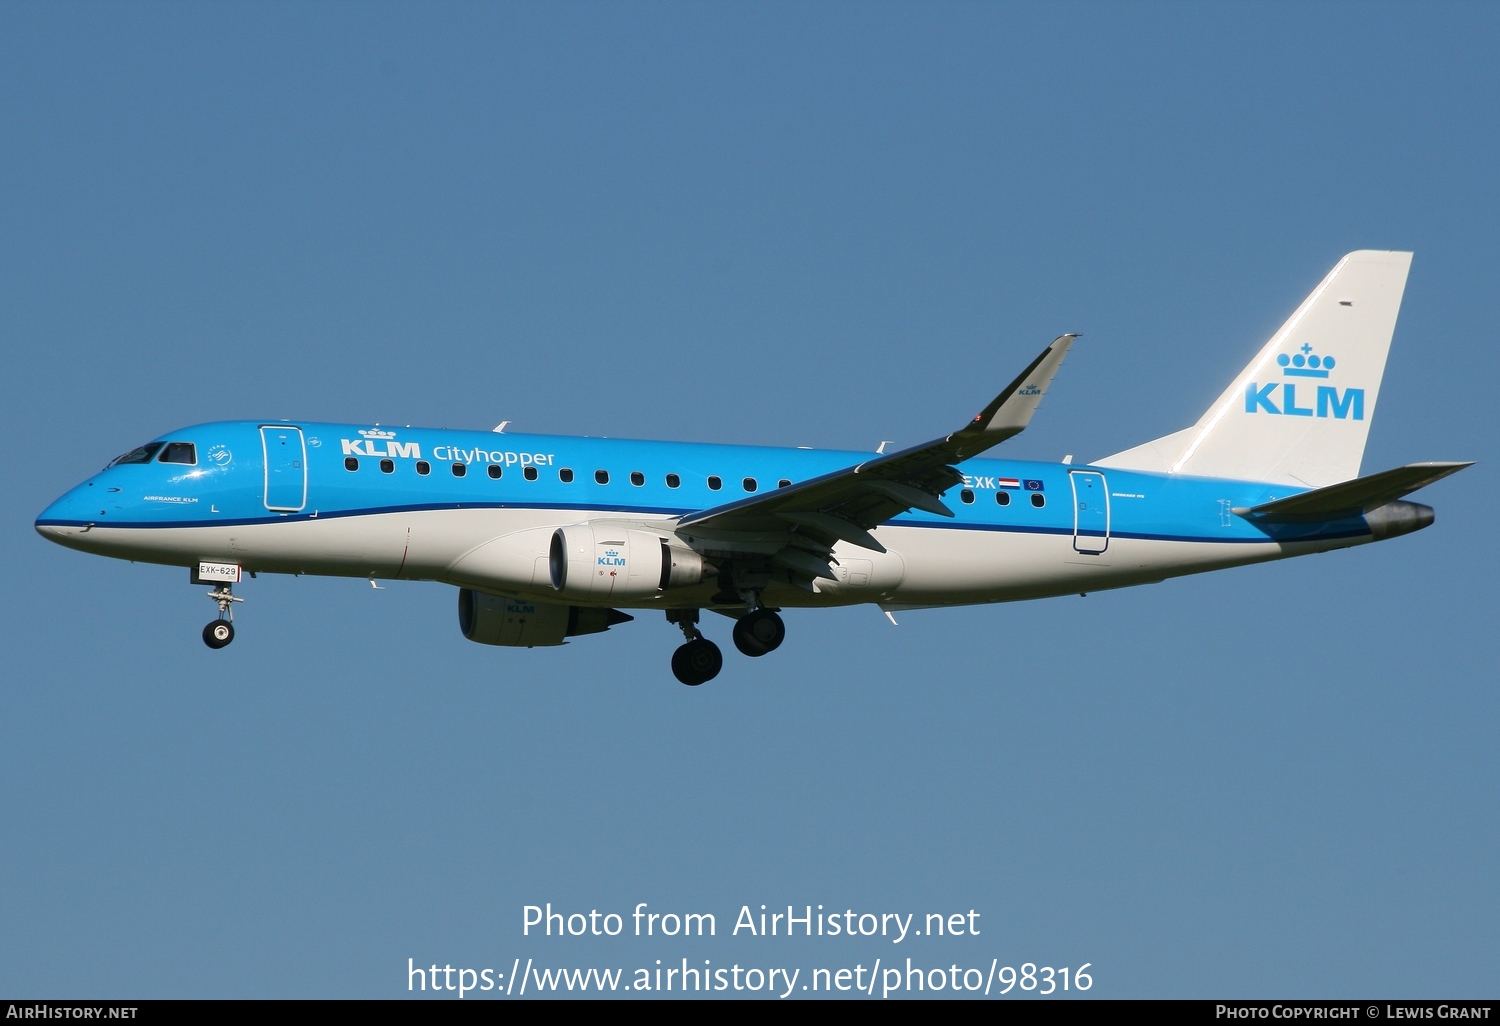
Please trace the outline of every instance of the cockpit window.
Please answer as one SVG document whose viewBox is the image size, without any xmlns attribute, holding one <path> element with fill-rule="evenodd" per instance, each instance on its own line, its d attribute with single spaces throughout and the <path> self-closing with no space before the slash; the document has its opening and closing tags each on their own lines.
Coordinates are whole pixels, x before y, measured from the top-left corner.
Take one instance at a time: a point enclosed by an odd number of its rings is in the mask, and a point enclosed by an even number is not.
<svg viewBox="0 0 1500 1026">
<path fill-rule="evenodd" d="M 196 465 L 196 454 L 194 442 L 171 442 L 166 445 L 159 458 L 159 462 L 191 465 Z"/>
<path fill-rule="evenodd" d="M 164 443 L 153 442 L 132 450 L 116 458 L 108 466 L 114 466 L 126 464 L 142 464 L 149 463 L 159 450 L 163 447 Z"/>
</svg>

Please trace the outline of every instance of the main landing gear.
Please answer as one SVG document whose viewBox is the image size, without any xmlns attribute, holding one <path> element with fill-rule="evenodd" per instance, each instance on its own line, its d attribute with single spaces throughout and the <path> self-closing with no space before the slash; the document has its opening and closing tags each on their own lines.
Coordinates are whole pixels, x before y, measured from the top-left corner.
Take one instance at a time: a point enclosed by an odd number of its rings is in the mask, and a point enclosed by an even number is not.
<svg viewBox="0 0 1500 1026">
<path fill-rule="evenodd" d="M 222 649 L 234 640 L 234 628 L 232 622 L 232 604 L 245 600 L 232 594 L 232 584 L 224 583 L 208 592 L 208 597 L 217 603 L 219 608 L 219 617 L 206 625 L 202 633 L 203 642 L 211 649 Z"/>
<path fill-rule="evenodd" d="M 668 609 L 666 613 L 667 619 L 681 628 L 687 641 L 674 652 L 671 663 L 673 672 L 679 681 L 690 686 L 698 686 L 714 678 L 722 668 L 723 658 L 719 647 L 704 637 L 698 628 L 699 609 Z M 736 648 L 749 657 L 763 656 L 779 647 L 785 637 L 785 624 L 775 611 L 761 607 L 755 601 L 751 611 L 736 620 L 732 635 Z"/>
<path fill-rule="evenodd" d="M 732 634 L 735 647 L 746 656 L 755 657 L 763 656 L 779 647 L 785 637 L 785 624 L 776 612 L 762 608 L 737 619 Z"/>
<path fill-rule="evenodd" d="M 700 611 L 696 610 L 666 610 L 668 622 L 677 624 L 681 628 L 687 641 L 674 652 L 671 662 L 673 673 L 681 683 L 690 686 L 698 686 L 714 678 L 720 672 L 723 662 L 722 653 L 716 644 L 703 637 L 697 626 Z"/>
</svg>

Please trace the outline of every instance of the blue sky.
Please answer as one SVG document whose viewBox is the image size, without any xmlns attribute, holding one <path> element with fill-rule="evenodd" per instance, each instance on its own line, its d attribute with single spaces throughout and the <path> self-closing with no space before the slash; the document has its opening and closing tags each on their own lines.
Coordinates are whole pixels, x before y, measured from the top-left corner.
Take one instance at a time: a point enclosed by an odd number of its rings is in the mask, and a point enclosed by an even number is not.
<svg viewBox="0 0 1500 1026">
<path fill-rule="evenodd" d="M 810 967 L 896 957 L 964 965 L 1092 963 L 1095 996 L 1486 996 L 1497 988 L 1496 557 L 1483 518 L 1496 508 L 1495 314 L 1500 13 L 1479 4 L 8 5 L 0 9 L 0 468 L 0 646 L 0 991 L 17 996 L 399 996 L 408 961 L 508 968 L 515 957 L 630 967 L 683 957 Z M 1433 529 L 1378 546 L 1079 599 L 904 615 L 895 629 L 873 608 L 789 615 L 786 645 L 691 692 L 666 672 L 675 632 L 648 618 L 558 650 L 500 651 L 464 642 L 446 586 L 264 577 L 246 587 L 234 646 L 210 653 L 197 636 L 213 609 L 181 570 L 117 563 L 48 546 L 30 527 L 44 505 L 118 453 L 176 426 L 223 417 L 375 421 L 616 436 L 862 448 L 919 441 L 959 424 L 1060 331 L 1085 333 L 1031 428 L 1003 451 L 1025 459 L 1096 458 L 1190 424 L 1342 253 L 1359 247 L 1417 252 L 1363 469 L 1434 458 L 1481 462 L 1421 496 L 1439 510 Z M 561 909 L 713 911 L 725 929 L 742 904 L 984 914 L 981 937 L 932 939 L 917 952 L 873 944 L 522 939 L 521 906 L 549 901 Z"/>
</svg>

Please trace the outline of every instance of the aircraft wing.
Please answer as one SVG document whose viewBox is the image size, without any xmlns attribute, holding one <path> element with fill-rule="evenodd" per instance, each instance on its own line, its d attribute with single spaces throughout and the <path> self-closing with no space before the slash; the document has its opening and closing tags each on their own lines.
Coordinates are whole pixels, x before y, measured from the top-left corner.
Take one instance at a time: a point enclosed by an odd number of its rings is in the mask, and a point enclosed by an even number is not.
<svg viewBox="0 0 1500 1026">
<path fill-rule="evenodd" d="M 826 564 L 833 544 L 838 540 L 882 552 L 886 550 L 868 531 L 909 509 L 919 509 L 939 515 L 954 516 L 938 497 L 963 479 L 954 466 L 1025 430 L 1077 334 L 1064 334 L 1052 342 L 1035 360 L 968 424 L 952 434 L 784 488 L 687 515 L 678 522 L 678 534 L 720 536 L 730 545 L 733 536 L 759 539 L 761 552 L 775 552 L 775 561 L 809 576 L 833 577 Z"/>
<path fill-rule="evenodd" d="M 1254 522 L 1300 522 L 1332 520 L 1361 515 L 1468 467 L 1473 462 L 1424 462 L 1409 465 L 1320 488 L 1253 507 L 1236 507 L 1231 511 Z"/>
</svg>

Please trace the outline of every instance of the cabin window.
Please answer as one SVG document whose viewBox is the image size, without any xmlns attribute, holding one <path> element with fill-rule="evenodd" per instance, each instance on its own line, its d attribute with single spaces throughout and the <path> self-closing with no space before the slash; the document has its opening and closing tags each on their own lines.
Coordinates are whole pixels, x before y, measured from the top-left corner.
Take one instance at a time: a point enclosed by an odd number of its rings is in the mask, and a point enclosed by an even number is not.
<svg viewBox="0 0 1500 1026">
<path fill-rule="evenodd" d="M 960 498 L 963 503 L 968 504 L 972 504 L 975 500 L 974 492 L 969 489 L 963 489 L 960 493 Z"/>
<path fill-rule="evenodd" d="M 529 465 L 523 468 L 523 477 L 529 481 L 535 481 L 538 477 L 537 467 Z"/>
<path fill-rule="evenodd" d="M 344 458 L 344 465 L 347 471 L 354 472 L 359 470 L 359 461 L 356 457 L 351 456 Z"/>
<path fill-rule="evenodd" d="M 502 476 L 502 468 L 498 465 L 492 464 L 487 467 L 488 476 L 492 479 L 499 480 Z"/>
<path fill-rule="evenodd" d="M 1008 506 L 1011 501 L 1011 497 L 1008 491 L 1000 490 L 1002 491 L 997 491 L 995 498 L 998 505 L 1003 506 Z"/>
<path fill-rule="evenodd" d="M 561 468 L 559 471 L 559 480 L 563 483 L 572 483 L 574 479 L 574 471 L 570 468 Z"/>
<path fill-rule="evenodd" d="M 159 450 L 163 447 L 164 443 L 153 442 L 130 451 L 118 457 L 109 464 L 109 466 L 128 464 L 140 464 L 149 463 Z"/>
<path fill-rule="evenodd" d="M 166 445 L 158 461 L 166 463 L 192 465 L 196 465 L 196 455 L 194 442 L 171 442 Z"/>
<path fill-rule="evenodd" d="M 606 485 L 609 483 L 609 475 L 607 470 L 595 470 L 594 477 L 597 484 Z"/>
<path fill-rule="evenodd" d="M 742 483 L 743 489 L 747 492 L 753 492 L 757 490 L 758 484 L 755 478 L 749 477 L 744 478 Z"/>
<path fill-rule="evenodd" d="M 680 485 L 680 476 L 674 473 L 670 473 L 665 476 L 666 485 L 670 488 L 678 488 Z"/>
<path fill-rule="evenodd" d="M 720 477 L 716 476 L 709 476 L 707 479 L 707 485 L 712 490 L 718 490 L 722 488 L 722 481 Z"/>
<path fill-rule="evenodd" d="M 424 460 L 419 460 L 416 464 L 416 470 L 419 475 L 425 476 L 430 473 L 430 464 Z"/>
<path fill-rule="evenodd" d="M 393 473 L 395 468 L 394 461 L 391 459 L 382 459 L 379 464 L 381 472 L 388 474 Z"/>
<path fill-rule="evenodd" d="M 464 477 L 466 474 L 466 464 L 459 462 L 453 462 L 451 465 L 451 471 L 454 477 Z"/>
<path fill-rule="evenodd" d="M 643 486 L 645 482 L 645 475 L 641 472 L 638 471 L 630 473 L 630 483 L 635 486 Z"/>
<path fill-rule="evenodd" d="M 788 479 L 780 479 L 778 482 L 778 488 L 785 488 L 791 486 L 791 481 Z"/>
<path fill-rule="evenodd" d="M 1046 501 L 1044 494 L 1038 492 L 1032 494 L 1030 500 L 1032 505 L 1037 508 L 1044 508 Z"/>
</svg>

